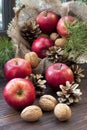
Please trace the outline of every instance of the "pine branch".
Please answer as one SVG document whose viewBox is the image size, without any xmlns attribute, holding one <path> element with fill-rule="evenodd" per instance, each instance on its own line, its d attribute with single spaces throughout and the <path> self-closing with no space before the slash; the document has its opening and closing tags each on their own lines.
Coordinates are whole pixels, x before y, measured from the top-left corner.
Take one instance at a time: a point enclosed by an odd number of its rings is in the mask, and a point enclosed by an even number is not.
<svg viewBox="0 0 87 130">
<path fill-rule="evenodd" d="M 70 33 L 70 37 L 68 39 L 67 37 L 68 43 L 66 45 L 64 50 L 66 51 L 64 52 L 71 53 L 73 54 L 75 59 L 80 55 L 87 51 L 87 26 L 84 22 L 80 21 L 77 21 L 79 22 L 74 25 L 70 26 L 67 25 L 68 29 Z"/>
<path fill-rule="evenodd" d="M 7 61 L 15 56 L 15 53 L 14 48 L 11 42 L 12 41 L 7 40 L 9 39 L 5 37 L 1 37 L 0 40 L 0 75 L 2 78 L 3 74 L 3 67 L 4 65 Z"/>
</svg>

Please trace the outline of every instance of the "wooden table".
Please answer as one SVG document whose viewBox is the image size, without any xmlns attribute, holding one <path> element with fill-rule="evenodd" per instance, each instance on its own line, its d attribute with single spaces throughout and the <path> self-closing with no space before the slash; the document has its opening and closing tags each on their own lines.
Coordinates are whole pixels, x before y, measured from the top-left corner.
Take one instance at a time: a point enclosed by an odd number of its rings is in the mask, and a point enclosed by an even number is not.
<svg viewBox="0 0 87 130">
<path fill-rule="evenodd" d="M 85 77 L 80 84 L 80 88 L 83 93 L 82 98 L 82 100 L 77 104 L 73 104 L 75 105 L 71 106 L 72 112 L 72 117 L 69 121 L 65 122 L 61 122 L 56 119 L 53 113 L 54 112 L 44 112 L 43 116 L 42 117 L 39 121 L 32 123 L 26 122 L 20 118 L 20 112 L 17 111 L 13 109 L 9 106 L 6 103 L 3 98 L 3 93 L 2 95 L 4 86 L 6 83 L 7 82 L 3 79 L 0 79 L 0 130 L 87 130 L 87 69 L 86 71 L 87 67 L 87 64 L 84 64 L 83 66 L 85 70 Z"/>
</svg>

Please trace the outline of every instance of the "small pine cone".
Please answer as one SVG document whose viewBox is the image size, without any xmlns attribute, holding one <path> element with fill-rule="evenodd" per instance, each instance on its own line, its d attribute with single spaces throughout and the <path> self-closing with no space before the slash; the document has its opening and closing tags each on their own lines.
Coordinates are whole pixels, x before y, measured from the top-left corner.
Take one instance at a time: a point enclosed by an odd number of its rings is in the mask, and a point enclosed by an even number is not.
<svg viewBox="0 0 87 130">
<path fill-rule="evenodd" d="M 53 46 L 49 48 L 50 49 L 46 51 L 48 52 L 46 52 L 48 60 L 52 62 L 53 63 L 61 62 L 63 57 L 63 50 L 61 48 L 54 46 Z"/>
<path fill-rule="evenodd" d="M 43 95 L 46 88 L 46 80 L 44 80 L 43 76 L 40 74 L 38 74 L 34 75 L 36 74 L 31 74 L 30 77 L 30 79 L 33 83 L 35 87 L 37 96 L 39 96 Z"/>
<path fill-rule="evenodd" d="M 38 24 L 37 24 L 35 19 L 30 19 L 25 22 L 24 23 L 21 27 L 20 25 L 20 33 L 23 38 L 27 41 L 28 41 L 30 45 L 31 45 L 34 40 L 40 35 L 42 31 L 40 29 Z"/>
<path fill-rule="evenodd" d="M 60 85 L 60 89 L 62 90 L 57 92 L 58 97 L 58 101 L 61 103 L 66 103 L 68 105 L 79 102 L 80 98 L 81 99 L 80 95 L 81 97 L 82 93 L 79 88 L 78 90 L 77 87 L 80 85 L 75 83 L 70 84 L 70 83 L 68 80 L 66 83 L 66 86 Z"/>
<path fill-rule="evenodd" d="M 65 54 L 64 50 L 62 48 L 55 46 L 53 46 L 49 48 L 50 49 L 46 51 L 48 52 L 46 52 L 48 60 L 52 62 L 53 63 L 58 63 L 59 62 L 64 63 L 69 66 L 75 63 L 74 62 L 71 57 L 70 59 L 68 54 Z"/>
<path fill-rule="evenodd" d="M 80 83 L 81 82 L 81 78 L 85 77 L 83 73 L 81 73 L 85 70 L 83 69 L 78 65 L 74 64 L 75 65 L 71 65 L 71 67 L 70 67 L 74 74 L 74 78 L 75 82 Z"/>
</svg>

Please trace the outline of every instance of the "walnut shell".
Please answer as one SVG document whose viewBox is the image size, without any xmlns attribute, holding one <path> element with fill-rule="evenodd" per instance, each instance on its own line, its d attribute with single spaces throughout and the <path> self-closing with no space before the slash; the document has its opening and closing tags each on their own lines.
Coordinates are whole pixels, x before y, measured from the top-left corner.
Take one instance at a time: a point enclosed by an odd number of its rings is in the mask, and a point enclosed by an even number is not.
<svg viewBox="0 0 87 130">
<path fill-rule="evenodd" d="M 34 52 L 28 52 L 30 53 L 26 53 L 24 59 L 25 57 L 25 61 L 26 60 L 30 63 L 32 68 L 33 68 L 37 67 L 39 63 L 39 59 L 38 55 Z"/>
<path fill-rule="evenodd" d="M 39 106 L 40 106 L 42 110 L 46 111 L 50 111 L 54 110 L 55 107 L 57 103 L 57 101 L 53 96 L 49 95 L 43 95 L 42 97 L 41 95 L 39 102 Z"/>
<path fill-rule="evenodd" d="M 25 120 L 26 121 L 30 121 L 31 122 L 39 120 L 42 116 L 42 111 L 40 107 L 35 105 L 30 105 L 32 106 L 29 106 L 24 109 L 23 110 L 21 113 L 21 118 Z"/>
<path fill-rule="evenodd" d="M 72 114 L 71 110 L 69 106 L 63 103 L 60 103 L 56 105 L 54 111 L 54 115 L 61 121 L 66 121 L 70 119 Z"/>
<path fill-rule="evenodd" d="M 55 41 L 55 46 L 59 47 L 64 48 L 67 43 L 67 40 L 64 38 L 57 38 Z"/>
<path fill-rule="evenodd" d="M 58 33 L 54 33 L 56 32 L 50 34 L 50 38 L 53 42 L 54 41 L 59 37 Z"/>
</svg>

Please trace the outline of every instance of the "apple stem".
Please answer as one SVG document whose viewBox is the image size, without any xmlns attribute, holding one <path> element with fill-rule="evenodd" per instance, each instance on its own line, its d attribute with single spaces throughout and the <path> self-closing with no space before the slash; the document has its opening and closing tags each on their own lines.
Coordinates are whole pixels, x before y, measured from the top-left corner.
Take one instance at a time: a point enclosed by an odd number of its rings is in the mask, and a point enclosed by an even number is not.
<svg viewBox="0 0 87 130">
<path fill-rule="evenodd" d="M 61 63 L 60 68 L 61 70 L 62 65 Z"/>
<path fill-rule="evenodd" d="M 18 63 L 19 62 L 15 61 L 15 65 L 18 65 Z"/>
<path fill-rule="evenodd" d="M 47 13 L 46 11 L 44 14 L 44 15 L 46 18 L 48 14 Z"/>
<path fill-rule="evenodd" d="M 20 89 L 21 90 L 17 91 L 17 95 L 22 95 L 22 90 Z"/>
</svg>

